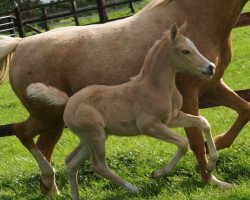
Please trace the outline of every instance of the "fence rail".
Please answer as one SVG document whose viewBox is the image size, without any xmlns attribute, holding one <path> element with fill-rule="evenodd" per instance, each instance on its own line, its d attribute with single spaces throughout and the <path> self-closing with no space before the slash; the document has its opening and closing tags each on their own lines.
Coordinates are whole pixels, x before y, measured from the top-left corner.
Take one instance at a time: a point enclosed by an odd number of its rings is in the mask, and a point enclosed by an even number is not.
<svg viewBox="0 0 250 200">
<path fill-rule="evenodd" d="M 12 16 L 3 16 L 1 17 L 0 18 L 0 34 L 3 34 L 8 35 L 12 37 L 15 37 L 15 24 Z"/>
<path fill-rule="evenodd" d="M 114 0 L 106 3 L 102 0 L 96 0 L 96 5 L 90 5 L 85 7 L 77 8 L 76 0 L 65 0 L 63 1 L 54 2 L 37 6 L 30 8 L 21 9 L 20 7 L 15 8 L 14 12 L 4 13 L 6 14 L 15 16 L 15 25 L 17 28 L 20 37 L 25 37 L 24 27 L 27 27 L 38 33 L 41 33 L 41 31 L 31 25 L 37 23 L 42 23 L 45 30 L 46 31 L 50 30 L 49 23 L 47 23 L 51 20 L 72 16 L 74 19 L 75 25 L 80 26 L 78 15 L 84 13 L 92 11 L 97 11 L 99 16 L 99 23 L 103 23 L 123 18 L 128 16 L 115 19 L 109 20 L 106 12 L 106 8 L 122 5 L 128 4 L 132 14 L 136 12 L 133 6 L 133 2 L 139 1 L 141 0 L 122 0 L 118 1 Z M 72 9 L 65 10 L 58 13 L 53 13 L 49 14 L 47 9 L 56 5 L 58 6 L 61 4 L 65 4 L 67 3 Z M 27 12 L 31 12 L 38 9 L 43 13 L 39 16 L 26 19 L 22 19 L 22 14 Z M 0 29 L 1 31 L 1 26 Z"/>
</svg>

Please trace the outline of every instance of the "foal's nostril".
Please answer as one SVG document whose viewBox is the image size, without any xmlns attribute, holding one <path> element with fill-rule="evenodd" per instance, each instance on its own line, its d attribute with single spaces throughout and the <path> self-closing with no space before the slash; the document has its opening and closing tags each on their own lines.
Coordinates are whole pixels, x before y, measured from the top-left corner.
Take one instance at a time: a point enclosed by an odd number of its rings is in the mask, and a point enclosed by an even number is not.
<svg viewBox="0 0 250 200">
<path fill-rule="evenodd" d="M 215 69 L 215 66 L 210 64 L 208 67 L 208 71 L 213 73 Z"/>
</svg>

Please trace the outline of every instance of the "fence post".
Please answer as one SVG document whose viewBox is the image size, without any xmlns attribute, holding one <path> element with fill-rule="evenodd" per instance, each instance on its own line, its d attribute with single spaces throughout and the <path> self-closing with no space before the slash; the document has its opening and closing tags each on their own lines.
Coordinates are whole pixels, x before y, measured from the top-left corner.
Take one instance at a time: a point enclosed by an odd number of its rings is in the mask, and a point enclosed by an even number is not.
<svg viewBox="0 0 250 200">
<path fill-rule="evenodd" d="M 97 4 L 98 13 L 99 15 L 100 23 L 104 23 L 108 21 L 107 15 L 105 9 L 103 0 L 96 0 Z"/>
<path fill-rule="evenodd" d="M 44 27 L 46 31 L 49 31 L 49 26 L 47 20 L 47 10 L 45 6 L 43 7 L 42 8 L 42 12 L 44 21 L 43 25 L 44 23 Z"/>
<path fill-rule="evenodd" d="M 71 2 L 72 10 L 73 14 L 74 12 L 74 17 L 73 15 L 75 22 L 76 26 L 79 26 L 80 24 L 78 19 L 77 10 L 76 1 L 74 0 Z"/>
<path fill-rule="evenodd" d="M 129 6 L 131 10 L 132 13 L 135 13 L 135 9 L 134 9 L 132 0 L 129 0 Z"/>
<path fill-rule="evenodd" d="M 11 15 L 7 18 L 7 22 L 12 24 L 12 26 L 13 26 L 11 30 L 9 30 L 9 33 L 11 37 L 15 37 L 15 28 L 13 20 L 13 17 Z"/>
<path fill-rule="evenodd" d="M 16 7 L 14 11 L 15 11 L 16 21 L 17 29 L 18 27 L 19 37 L 23 38 L 24 36 L 25 38 L 25 34 L 23 29 L 21 15 L 21 11 L 20 7 Z"/>
</svg>

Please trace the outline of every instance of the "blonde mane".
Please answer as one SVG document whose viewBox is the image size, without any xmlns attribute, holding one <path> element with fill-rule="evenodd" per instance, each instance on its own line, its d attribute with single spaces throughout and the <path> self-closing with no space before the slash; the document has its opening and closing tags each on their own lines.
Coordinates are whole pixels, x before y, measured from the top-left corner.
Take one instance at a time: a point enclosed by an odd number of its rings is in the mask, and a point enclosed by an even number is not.
<svg viewBox="0 0 250 200">
<path fill-rule="evenodd" d="M 138 79 L 143 76 L 145 69 L 149 67 L 153 57 L 154 57 L 155 54 L 162 44 L 163 43 L 167 42 L 169 34 L 169 31 L 165 31 L 167 32 L 164 32 L 161 38 L 155 41 L 153 45 L 149 50 L 145 58 L 141 69 L 138 75 L 135 76 L 130 78 L 129 80 L 133 81 L 134 80 Z"/>
<path fill-rule="evenodd" d="M 149 4 L 142 9 L 139 13 L 143 13 L 147 11 L 151 10 L 158 7 L 163 7 L 165 6 L 170 2 L 174 0 L 152 0 Z"/>
</svg>

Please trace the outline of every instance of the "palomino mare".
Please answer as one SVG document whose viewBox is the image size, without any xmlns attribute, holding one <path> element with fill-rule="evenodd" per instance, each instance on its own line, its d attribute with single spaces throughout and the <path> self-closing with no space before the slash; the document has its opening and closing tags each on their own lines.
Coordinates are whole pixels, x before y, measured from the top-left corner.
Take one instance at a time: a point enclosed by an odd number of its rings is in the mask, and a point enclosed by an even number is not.
<svg viewBox="0 0 250 200">
<path fill-rule="evenodd" d="M 131 193 L 138 193 L 140 189 L 116 175 L 110 170 L 106 162 L 105 155 L 105 143 L 109 133 L 120 136 L 131 136 L 144 134 L 164 141 L 172 143 L 178 146 L 178 151 L 170 162 L 163 168 L 153 172 L 152 177 L 156 178 L 167 175 L 172 171 L 178 162 L 188 149 L 188 140 L 172 131 L 169 127 L 196 127 L 203 131 L 205 137 L 209 148 L 209 159 L 207 169 L 211 172 L 215 167 L 218 155 L 211 133 L 210 125 L 204 117 L 191 115 L 181 112 L 182 98 L 175 84 L 175 76 L 177 72 L 188 72 L 198 76 L 204 79 L 210 79 L 215 70 L 215 65 L 201 55 L 191 41 L 179 33 L 176 25 L 172 25 L 171 30 L 165 33 L 160 40 L 156 41 L 152 48 L 147 53 L 143 65 L 139 74 L 130 81 L 120 85 L 112 86 L 95 85 L 84 88 L 69 98 L 66 94 L 55 88 L 49 87 L 41 83 L 35 83 L 28 86 L 27 91 L 28 97 L 39 100 L 51 105 L 65 105 L 64 117 L 64 121 L 67 127 L 79 137 L 80 143 L 67 158 L 66 161 L 73 200 L 80 200 L 77 182 L 77 172 L 83 162 L 91 156 L 92 158 L 92 169 L 98 174 L 123 187 Z"/>
<path fill-rule="evenodd" d="M 200 96 L 204 95 L 212 100 L 237 111 L 239 115 L 231 129 L 224 135 L 216 138 L 216 146 L 220 149 L 230 146 L 240 131 L 250 118 L 250 105 L 227 87 L 221 78 L 231 59 L 231 31 L 235 24 L 239 15 L 247 0 L 161 0 L 151 2 L 147 7 L 132 17 L 118 21 L 100 25 L 93 25 L 85 27 L 68 27 L 22 39 L 7 39 L 0 41 L 0 64 L 9 53 L 15 51 L 13 58 L 10 62 L 4 62 L 2 74 L 9 69 L 10 83 L 15 93 L 30 113 L 29 117 L 25 122 L 0 126 L 0 136 L 16 135 L 29 150 L 38 147 L 49 163 L 55 145 L 60 137 L 64 126 L 62 118 L 63 108 L 53 107 L 35 102 L 27 98 L 26 89 L 29 84 L 36 82 L 40 82 L 56 87 L 65 92 L 70 96 L 86 86 L 93 84 L 102 84 L 107 85 L 124 83 L 132 76 L 138 73 L 148 50 L 156 39 L 175 21 L 180 26 L 186 19 L 188 23 L 186 34 L 194 43 L 202 54 L 217 65 L 215 74 L 211 80 L 207 82 L 191 75 L 178 74 L 177 79 L 177 85 L 183 97 L 183 111 L 198 116 L 198 101 Z M 207 182 L 211 175 L 206 171 L 207 162 L 205 156 L 205 151 L 201 132 L 195 128 L 186 129 L 191 148 L 194 152 L 199 162 L 203 179 Z M 56 194 L 56 187 L 47 174 L 41 173 L 42 180 L 41 189 L 44 193 Z M 36 146 L 32 139 L 36 134 L 40 135 Z M 50 177 L 55 176 L 51 173 Z"/>
</svg>

